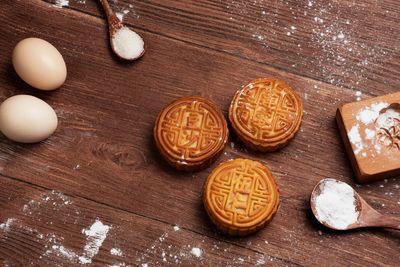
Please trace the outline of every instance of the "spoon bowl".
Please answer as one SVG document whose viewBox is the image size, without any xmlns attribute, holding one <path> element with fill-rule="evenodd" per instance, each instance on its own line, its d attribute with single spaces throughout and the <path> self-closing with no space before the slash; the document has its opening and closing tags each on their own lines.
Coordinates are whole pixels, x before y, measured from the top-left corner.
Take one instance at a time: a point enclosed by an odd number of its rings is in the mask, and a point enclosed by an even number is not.
<svg viewBox="0 0 400 267">
<path fill-rule="evenodd" d="M 334 179 L 323 179 L 315 186 L 311 194 L 310 203 L 311 209 L 316 219 L 322 224 L 330 229 L 339 230 L 347 230 L 368 227 L 385 227 L 400 230 L 400 219 L 384 215 L 383 215 L 371 207 L 352 187 L 345 183 Z M 327 183 L 336 184 L 341 186 L 347 189 L 347 193 L 353 193 L 354 199 L 354 209 L 349 213 L 345 213 L 348 211 L 342 210 L 338 210 L 337 214 L 330 214 L 331 222 L 327 220 L 321 215 L 323 207 L 319 206 L 318 199 L 321 195 Z M 351 214 L 354 212 L 355 218 L 354 215 L 347 225 L 331 223 L 336 219 L 340 218 L 340 213 Z M 335 206 L 335 203 L 331 204 Z M 334 209 L 336 207 L 330 207 Z M 340 198 L 339 194 L 337 197 Z"/>
<path fill-rule="evenodd" d="M 99 0 L 105 12 L 107 18 L 109 31 L 109 38 L 111 47 L 114 53 L 120 58 L 126 60 L 135 60 L 141 57 L 145 52 L 143 39 L 135 32 L 131 30 L 122 23 L 115 14 L 112 10 L 108 0 Z"/>
</svg>

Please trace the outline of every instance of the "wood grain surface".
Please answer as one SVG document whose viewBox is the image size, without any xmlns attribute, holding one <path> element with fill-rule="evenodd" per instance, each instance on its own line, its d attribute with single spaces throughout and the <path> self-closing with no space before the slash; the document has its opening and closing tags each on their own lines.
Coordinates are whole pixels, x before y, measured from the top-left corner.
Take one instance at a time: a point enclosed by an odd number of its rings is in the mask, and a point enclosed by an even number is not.
<svg viewBox="0 0 400 267">
<path fill-rule="evenodd" d="M 83 266 L 81 258 L 89 241 L 84 232 L 97 221 L 109 227 L 107 235 L 88 265 L 103 266 L 399 266 L 400 232 L 378 229 L 343 232 L 328 231 L 312 218 L 308 201 L 312 188 L 321 178 L 332 177 L 350 183 L 375 208 L 386 214 L 400 217 L 400 179 L 391 179 L 364 185 L 355 184 L 353 174 L 335 123 L 335 112 L 340 104 L 398 91 L 400 68 L 400 8 L 396 0 L 372 1 L 304 1 L 224 0 L 144 1 L 122 0 L 111 2 L 113 9 L 124 14 L 123 21 L 144 37 L 146 44 L 146 55 L 134 63 L 122 62 L 113 55 L 109 46 L 105 16 L 95 0 L 70 0 L 68 6 L 60 7 L 54 4 L 62 1 L 16 0 L 0 2 L 0 99 L 23 93 L 41 97 L 54 108 L 59 118 L 59 127 L 53 136 L 39 144 L 21 145 L 0 137 L 0 266 Z M 305 114 L 300 132 L 288 147 L 273 153 L 255 153 L 247 150 L 232 133 L 222 156 L 206 170 L 190 174 L 177 172 L 170 168 L 159 155 L 153 142 L 152 129 L 158 112 L 171 101 L 180 96 L 200 95 L 214 101 L 226 115 L 232 96 L 244 84 L 259 77 L 275 77 L 286 81 L 303 99 Z M 229 238 L 217 232 L 207 217 L 201 202 L 202 187 L 208 174 L 219 162 L 236 157 L 245 157 L 263 161 L 275 175 L 281 194 L 281 206 L 275 218 L 264 230 L 245 238 Z M 11 64 L 11 51 L 19 40 L 32 36 L 43 38 L 55 45 L 63 55 L 68 69 L 67 81 L 58 91 L 41 92 L 29 87 L 16 75 Z"/>
</svg>

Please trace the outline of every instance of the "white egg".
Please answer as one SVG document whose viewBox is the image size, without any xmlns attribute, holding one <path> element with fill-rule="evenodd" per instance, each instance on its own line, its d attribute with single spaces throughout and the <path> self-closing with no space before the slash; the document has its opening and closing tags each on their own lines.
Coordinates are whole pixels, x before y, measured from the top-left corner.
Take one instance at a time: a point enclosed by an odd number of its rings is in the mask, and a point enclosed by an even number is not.
<svg viewBox="0 0 400 267">
<path fill-rule="evenodd" d="M 66 81 L 67 71 L 65 62 L 59 51 L 51 44 L 43 39 L 35 38 L 28 38 L 19 42 L 13 50 L 12 60 L 14 68 L 20 78 L 33 87 L 43 90 L 53 90 L 58 88 Z"/>
<path fill-rule="evenodd" d="M 16 95 L 5 100 L 0 106 L 0 130 L 5 136 L 14 141 L 24 143 L 33 143 L 41 141 L 47 138 L 56 130 L 58 123 L 57 115 L 56 114 L 52 107 L 42 100 L 33 96 L 27 95 Z"/>
</svg>

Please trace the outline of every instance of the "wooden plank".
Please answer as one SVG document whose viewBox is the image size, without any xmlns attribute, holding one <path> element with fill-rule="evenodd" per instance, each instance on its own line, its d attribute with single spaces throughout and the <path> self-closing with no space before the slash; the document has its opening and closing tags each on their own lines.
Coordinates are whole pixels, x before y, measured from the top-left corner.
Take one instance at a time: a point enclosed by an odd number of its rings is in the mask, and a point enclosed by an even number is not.
<svg viewBox="0 0 400 267">
<path fill-rule="evenodd" d="M 164 36 L 190 44 L 223 52 L 297 74 L 343 87 L 358 89 L 365 94 L 377 95 L 390 92 L 398 87 L 399 63 L 400 55 L 398 49 L 400 42 L 399 15 L 400 9 L 395 0 L 376 1 L 372 0 L 357 2 L 344 0 L 338 1 L 291 0 L 287 1 L 201 0 L 176 1 L 172 0 L 158 1 L 141 1 L 121 0 L 111 4 L 116 12 L 130 11 L 124 17 L 124 21 L 136 28 Z M 103 16 L 103 12 L 98 7 L 96 1 L 86 1 L 85 5 L 77 1 L 70 1 L 70 8 L 96 16 Z M 51 3 L 55 0 L 46 0 Z"/>
<path fill-rule="evenodd" d="M 175 225 L 171 225 L 121 211 L 87 200 L 77 197 L 69 196 L 57 191 L 41 188 L 22 182 L 0 176 L 0 265 L 5 266 L 60 266 L 83 265 L 87 261 L 96 266 L 130 266 L 146 264 L 149 266 L 176 265 L 188 266 L 217 265 L 223 266 L 238 263 L 245 265 L 262 265 L 267 262 L 275 265 L 292 264 L 267 255 L 267 252 L 260 253 L 248 248 L 206 237 Z M 96 223 L 97 229 L 108 227 L 106 234 L 97 231 L 97 238 L 90 238 L 83 232 L 91 228 Z M 87 252 L 93 251 L 84 248 L 88 243 L 99 249 L 95 254 Z M 192 253 L 193 248 L 201 250 Z"/>
<path fill-rule="evenodd" d="M 1 139 L 0 158 L 1 173 L 47 188 L 59 190 L 69 195 L 77 196 L 171 225 L 176 224 L 197 233 L 248 247 L 256 251 L 268 251 L 268 255 L 295 264 L 310 265 L 316 262 L 360 265 L 391 264 L 396 251 L 396 240 L 393 233 L 377 231 L 348 233 L 340 235 L 324 230 L 310 218 L 307 200 L 313 186 L 320 178 L 327 176 L 336 177 L 351 183 L 351 173 L 333 119 L 338 104 L 357 98 L 351 90 L 341 89 L 271 68 L 267 66 L 206 48 L 189 46 L 185 43 L 148 32 L 140 31 L 149 42 L 149 52 L 143 59 L 132 65 L 123 64 L 111 57 L 106 38 L 106 30 L 103 20 L 71 10 L 55 9 L 44 2 L 0 3 L 0 21 L 7 25 L 0 43 L 4 49 L 0 51 L 0 78 L 2 98 L 16 93 L 34 92 L 17 78 L 9 64 L 10 51 L 19 39 L 33 35 L 47 39 L 61 49 L 69 67 L 69 76 L 64 88 L 52 93 L 33 93 L 42 97 L 54 106 L 60 118 L 60 126 L 56 134 L 43 143 L 34 145 L 20 145 Z M 220 160 L 241 156 L 263 160 L 275 174 L 282 193 L 282 205 L 277 216 L 265 231 L 244 239 L 230 239 L 217 234 L 204 213 L 200 199 L 202 185 L 212 167 L 207 170 L 192 175 L 177 173 L 166 166 L 152 144 L 151 130 L 157 113 L 163 106 L 176 97 L 184 95 L 199 94 L 212 99 L 226 112 L 231 97 L 243 82 L 262 76 L 275 76 L 285 80 L 299 92 L 305 101 L 306 114 L 302 130 L 291 145 L 275 154 L 259 154 L 246 151 L 234 137 Z M 393 211 L 398 215 L 396 179 L 385 183 L 358 187 L 359 191 L 376 207 L 385 212 Z M 12 21 L 7 21 L 7 16 L 14 17 Z"/>
</svg>

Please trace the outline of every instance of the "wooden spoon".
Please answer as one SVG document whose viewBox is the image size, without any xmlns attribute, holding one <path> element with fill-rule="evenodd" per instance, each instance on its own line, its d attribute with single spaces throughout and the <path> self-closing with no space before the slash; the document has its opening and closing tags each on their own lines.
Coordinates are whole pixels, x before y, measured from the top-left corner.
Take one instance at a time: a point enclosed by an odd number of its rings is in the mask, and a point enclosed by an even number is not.
<svg viewBox="0 0 400 267">
<path fill-rule="evenodd" d="M 349 225 L 343 229 L 336 226 L 332 225 L 325 221 L 320 220 L 318 214 L 316 207 L 316 203 L 315 199 L 321 194 L 322 185 L 329 180 L 329 182 L 336 181 L 334 182 L 340 183 L 347 184 L 337 180 L 331 179 L 323 179 L 315 186 L 312 192 L 310 202 L 312 211 L 317 220 L 322 224 L 327 227 L 336 230 L 346 230 L 367 227 L 383 227 L 395 229 L 400 230 L 400 219 L 384 215 L 383 215 L 374 209 L 353 189 L 356 203 L 356 209 L 358 212 L 358 216 L 357 221 Z"/>
<path fill-rule="evenodd" d="M 142 56 L 145 52 L 143 39 L 135 32 L 131 30 L 122 23 L 115 14 L 112 10 L 109 4 L 108 0 L 99 0 L 105 12 L 107 18 L 109 29 L 109 34 L 110 44 L 112 49 L 116 55 L 122 59 L 129 60 L 134 60 Z"/>
</svg>

